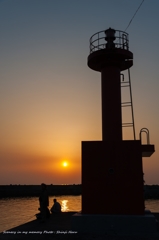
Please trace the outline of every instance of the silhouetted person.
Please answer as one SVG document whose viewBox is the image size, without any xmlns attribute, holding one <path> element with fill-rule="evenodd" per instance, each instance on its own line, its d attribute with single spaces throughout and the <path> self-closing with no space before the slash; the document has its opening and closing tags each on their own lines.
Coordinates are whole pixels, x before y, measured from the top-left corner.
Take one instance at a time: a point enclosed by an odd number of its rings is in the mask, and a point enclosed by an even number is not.
<svg viewBox="0 0 159 240">
<path fill-rule="evenodd" d="M 61 211 L 61 206 L 59 202 L 58 203 L 56 199 L 55 199 L 53 200 L 54 204 L 51 209 L 50 211 L 53 213 L 60 213 Z"/>
<path fill-rule="evenodd" d="M 49 198 L 48 196 L 46 184 L 42 183 L 41 186 L 41 193 L 39 199 L 40 207 L 39 209 L 41 213 L 41 220 L 44 222 L 48 216 L 49 215 L 48 211 L 49 212 L 48 208 L 49 204 Z"/>
</svg>

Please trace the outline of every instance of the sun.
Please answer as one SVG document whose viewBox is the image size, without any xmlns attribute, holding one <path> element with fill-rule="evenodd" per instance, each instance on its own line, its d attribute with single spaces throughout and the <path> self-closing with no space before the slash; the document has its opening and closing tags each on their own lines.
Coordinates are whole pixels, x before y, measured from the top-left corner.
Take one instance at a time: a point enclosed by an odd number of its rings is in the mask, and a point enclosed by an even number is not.
<svg viewBox="0 0 159 240">
<path fill-rule="evenodd" d="M 64 161 L 62 164 L 63 167 L 67 167 L 68 166 L 68 162 Z"/>
</svg>

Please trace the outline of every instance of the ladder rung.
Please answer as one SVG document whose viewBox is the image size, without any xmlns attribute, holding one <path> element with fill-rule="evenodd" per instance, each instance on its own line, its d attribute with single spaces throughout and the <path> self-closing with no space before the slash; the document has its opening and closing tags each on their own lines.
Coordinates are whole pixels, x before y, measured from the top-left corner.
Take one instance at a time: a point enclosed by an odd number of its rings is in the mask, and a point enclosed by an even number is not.
<svg viewBox="0 0 159 240">
<path fill-rule="evenodd" d="M 131 85 L 126 85 L 124 86 L 120 86 L 123 87 L 129 87 Z"/>
<path fill-rule="evenodd" d="M 129 83 L 130 85 L 129 81 L 121 81 L 121 84 Z"/>
<path fill-rule="evenodd" d="M 123 122 L 122 127 L 132 127 L 133 125 L 133 123 L 124 123 Z"/>
<path fill-rule="evenodd" d="M 131 105 L 124 105 L 121 107 L 131 107 Z"/>
<path fill-rule="evenodd" d="M 132 103 L 130 102 L 125 102 L 121 103 L 121 106 L 124 107 L 128 107 L 132 106 Z"/>
</svg>

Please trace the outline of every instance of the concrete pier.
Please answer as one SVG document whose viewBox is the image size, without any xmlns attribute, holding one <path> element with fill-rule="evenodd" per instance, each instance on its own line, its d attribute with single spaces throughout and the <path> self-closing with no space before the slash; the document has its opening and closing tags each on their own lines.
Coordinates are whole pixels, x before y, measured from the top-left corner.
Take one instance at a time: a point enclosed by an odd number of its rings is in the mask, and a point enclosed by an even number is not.
<svg viewBox="0 0 159 240">
<path fill-rule="evenodd" d="M 100 214 L 102 215 L 82 214 L 78 213 L 72 216 L 72 228 L 74 231 L 78 231 L 82 233 L 99 233 L 114 236 L 128 236 L 149 237 L 158 236 L 159 238 L 159 234 L 158 223 L 154 215 L 150 213 L 142 215 L 110 215 Z"/>
<path fill-rule="evenodd" d="M 3 240 L 12 240 L 27 239 L 32 240 L 32 239 L 36 240 L 36 239 L 40 240 L 55 239 L 53 240 L 64 239 L 69 239 L 67 240 L 75 239 L 80 240 L 78 239 L 87 240 L 158 240 L 159 236 L 147 236 L 143 237 L 133 236 L 121 236 L 117 235 L 98 232 L 99 233 L 81 233 L 74 230 L 73 231 L 71 223 L 72 221 L 72 216 L 77 213 L 73 212 L 62 212 L 64 213 L 52 215 L 45 223 L 40 223 L 40 221 L 38 220 L 34 220 L 27 223 L 3 232 L 4 233 L 0 233 L 0 239 Z M 153 213 L 153 214 L 158 222 L 159 220 L 159 213 Z"/>
</svg>

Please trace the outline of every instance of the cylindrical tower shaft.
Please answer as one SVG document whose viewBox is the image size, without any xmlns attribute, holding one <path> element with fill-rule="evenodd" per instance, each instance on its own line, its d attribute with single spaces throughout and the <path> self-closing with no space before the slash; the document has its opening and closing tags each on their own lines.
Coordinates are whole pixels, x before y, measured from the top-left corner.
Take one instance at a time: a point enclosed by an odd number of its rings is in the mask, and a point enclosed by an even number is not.
<svg viewBox="0 0 159 240">
<path fill-rule="evenodd" d="M 102 69 L 101 74 L 101 78 L 102 98 L 102 137 L 104 141 L 109 141 L 113 140 L 120 141 L 122 140 L 122 131 L 121 124 L 122 126 L 121 107 L 121 97 L 120 76 L 120 71 L 119 67 L 115 66 L 107 66 Z"/>
<path fill-rule="evenodd" d="M 129 50 L 128 39 L 128 35 L 127 33 L 109 28 L 108 30 L 99 32 L 93 35 L 90 40 L 90 53 L 88 57 L 88 66 L 93 70 L 101 72 L 101 80 L 102 102 L 102 141 L 122 141 L 122 130 L 121 95 L 120 72 L 124 70 L 129 69 L 133 64 L 133 54 Z"/>
</svg>

